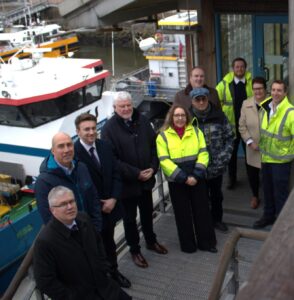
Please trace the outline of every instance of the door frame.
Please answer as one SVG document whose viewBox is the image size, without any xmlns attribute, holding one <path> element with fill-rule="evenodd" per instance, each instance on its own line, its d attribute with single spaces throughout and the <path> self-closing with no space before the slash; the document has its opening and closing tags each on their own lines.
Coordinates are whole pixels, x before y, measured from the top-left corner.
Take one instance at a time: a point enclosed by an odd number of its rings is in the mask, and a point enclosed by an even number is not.
<svg viewBox="0 0 294 300">
<path fill-rule="evenodd" d="M 288 24 L 288 15 L 253 15 L 252 18 L 252 36 L 253 42 L 252 40 L 253 52 L 253 72 L 254 76 L 264 76 L 265 75 L 262 67 L 262 61 L 260 60 L 264 59 L 264 24 L 271 23 Z"/>
</svg>

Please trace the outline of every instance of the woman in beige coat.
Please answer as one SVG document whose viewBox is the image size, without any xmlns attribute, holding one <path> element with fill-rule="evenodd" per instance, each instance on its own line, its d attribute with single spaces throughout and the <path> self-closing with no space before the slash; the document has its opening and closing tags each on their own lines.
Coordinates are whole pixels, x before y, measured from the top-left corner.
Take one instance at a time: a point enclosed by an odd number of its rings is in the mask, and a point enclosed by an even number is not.
<svg viewBox="0 0 294 300">
<path fill-rule="evenodd" d="M 252 82 L 253 93 L 253 97 L 247 99 L 243 103 L 241 110 L 241 115 L 239 121 L 239 131 L 243 140 L 246 145 L 246 160 L 247 174 L 249 182 L 253 195 L 250 202 L 251 207 L 255 209 L 259 206 L 260 202 L 259 195 L 259 173 L 261 166 L 261 157 L 258 145 L 260 137 L 260 131 L 259 112 L 260 104 L 266 97 L 266 82 L 264 78 L 260 77 L 255 77 Z"/>
</svg>

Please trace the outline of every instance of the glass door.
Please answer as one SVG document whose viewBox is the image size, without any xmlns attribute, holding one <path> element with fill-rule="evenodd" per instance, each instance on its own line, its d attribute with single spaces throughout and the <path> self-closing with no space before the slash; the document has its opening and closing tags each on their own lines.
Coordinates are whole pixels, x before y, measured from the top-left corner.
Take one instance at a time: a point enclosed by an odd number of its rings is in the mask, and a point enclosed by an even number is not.
<svg viewBox="0 0 294 300">
<path fill-rule="evenodd" d="M 254 16 L 253 21 L 253 72 L 254 76 L 262 76 L 267 79 L 269 86 L 273 80 L 281 79 L 284 80 L 288 83 L 288 16 Z"/>
</svg>

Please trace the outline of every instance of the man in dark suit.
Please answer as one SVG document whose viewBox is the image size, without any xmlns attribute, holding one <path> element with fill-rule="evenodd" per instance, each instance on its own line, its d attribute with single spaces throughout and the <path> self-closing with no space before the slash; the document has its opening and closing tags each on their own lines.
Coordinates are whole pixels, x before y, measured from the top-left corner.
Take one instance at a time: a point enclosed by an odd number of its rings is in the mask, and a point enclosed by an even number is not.
<svg viewBox="0 0 294 300">
<path fill-rule="evenodd" d="M 119 283 L 121 287 L 129 288 L 131 285 L 130 281 L 119 272 L 118 269 L 116 249 L 116 245 L 114 239 L 114 232 L 116 223 L 121 217 L 121 209 L 120 204 L 118 201 L 121 191 L 121 182 L 116 160 L 113 154 L 111 145 L 108 142 L 97 139 L 96 118 L 95 116 L 88 113 L 83 113 L 76 118 L 75 123 L 77 133 L 79 137 L 74 146 L 76 158 L 87 166 L 92 180 L 95 186 L 99 196 L 101 204 L 101 208 L 103 220 L 103 225 L 101 233 L 107 256 L 107 258 L 111 266 L 111 274 L 113 279 Z"/>
<path fill-rule="evenodd" d="M 163 245 L 159 244 L 154 233 L 152 216 L 153 210 L 152 189 L 155 183 L 155 175 L 159 166 L 156 150 L 155 141 L 156 135 L 148 119 L 137 111 L 133 106 L 131 95 L 127 92 L 118 92 L 114 100 L 114 107 L 115 113 L 106 123 L 102 129 L 101 138 L 110 141 L 113 147 L 115 156 L 117 157 L 123 185 L 121 198 L 124 211 L 123 219 L 126 239 L 129 246 L 133 262 L 138 266 L 144 268 L 148 268 L 148 263 L 141 253 L 139 242 L 140 239 L 136 223 L 137 209 L 139 207 L 140 215 L 140 219 L 147 249 L 154 251 L 160 254 L 167 254 L 168 250 Z"/>
<path fill-rule="evenodd" d="M 35 242 L 34 251 L 34 273 L 37 286 L 41 292 L 46 294 L 52 299 L 70 299 L 74 300 L 85 299 L 90 299 L 125 300 L 132 298 L 122 290 L 117 283 L 108 276 L 109 266 L 106 260 L 102 241 L 88 216 L 83 213 L 77 213 L 77 206 L 72 190 L 62 186 L 56 186 L 48 193 L 48 198 L 50 210 L 53 216 L 43 229 Z"/>
</svg>

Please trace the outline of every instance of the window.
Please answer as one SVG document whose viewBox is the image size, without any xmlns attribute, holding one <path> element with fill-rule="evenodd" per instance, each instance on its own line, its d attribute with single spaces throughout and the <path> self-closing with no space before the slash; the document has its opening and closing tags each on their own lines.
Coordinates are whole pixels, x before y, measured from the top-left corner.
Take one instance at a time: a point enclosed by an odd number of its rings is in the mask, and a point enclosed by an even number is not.
<svg viewBox="0 0 294 300">
<path fill-rule="evenodd" d="M 86 105 L 91 103 L 100 99 L 102 94 L 103 82 L 105 81 L 101 80 L 98 82 L 93 83 L 95 84 L 88 85 L 85 89 L 85 99 Z"/>
</svg>

